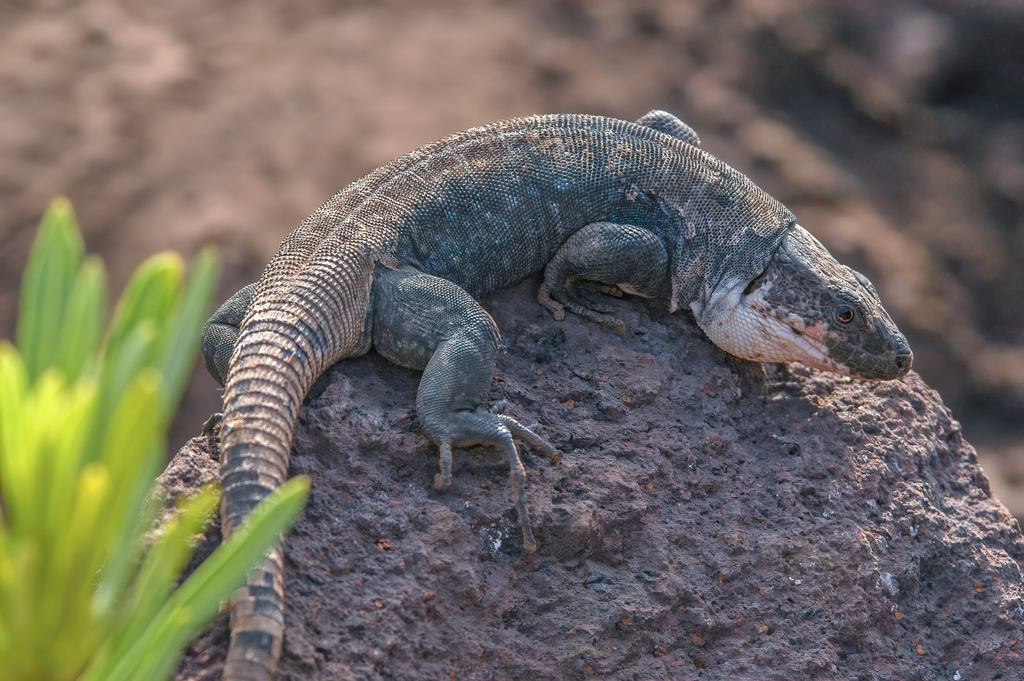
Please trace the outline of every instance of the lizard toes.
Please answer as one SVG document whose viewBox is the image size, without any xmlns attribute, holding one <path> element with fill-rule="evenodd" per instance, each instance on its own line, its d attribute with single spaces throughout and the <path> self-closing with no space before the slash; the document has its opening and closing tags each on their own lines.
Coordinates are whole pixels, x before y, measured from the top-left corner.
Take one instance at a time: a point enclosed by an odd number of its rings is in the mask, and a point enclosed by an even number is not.
<svg viewBox="0 0 1024 681">
<path fill-rule="evenodd" d="M 213 414 L 204 422 L 201 433 L 207 436 L 212 436 L 216 439 L 219 439 L 219 434 L 220 428 L 224 415 L 222 412 L 217 412 Z"/>
</svg>

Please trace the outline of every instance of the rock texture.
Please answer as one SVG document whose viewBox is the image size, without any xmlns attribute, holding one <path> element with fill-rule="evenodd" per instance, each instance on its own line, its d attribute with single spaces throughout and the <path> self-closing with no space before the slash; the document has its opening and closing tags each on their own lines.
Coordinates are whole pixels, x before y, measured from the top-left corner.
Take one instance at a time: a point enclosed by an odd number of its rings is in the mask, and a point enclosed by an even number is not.
<svg viewBox="0 0 1024 681">
<path fill-rule="evenodd" d="M 784 369 L 737 362 L 713 347 L 685 314 L 671 316 L 633 299 L 616 303 L 630 330 L 623 336 L 574 317 L 556 323 L 532 300 L 537 281 L 529 281 L 484 301 L 501 328 L 508 351 L 500 356 L 492 399 L 508 399 L 513 414 L 538 426 L 566 455 L 560 466 L 527 451 L 529 502 L 540 547 L 534 555 L 523 555 L 504 460 L 497 452 L 475 447 L 456 452 L 453 487 L 444 494 L 431 490 L 437 452 L 418 431 L 412 407 L 419 375 L 371 355 L 331 368 L 329 387 L 302 410 L 291 471 L 313 478 L 311 502 L 287 542 L 287 630 L 281 679 L 750 679 L 977 680 L 1024 678 L 1023 540 L 1017 523 L 992 495 L 972 449 L 941 400 L 915 374 L 888 384 L 855 382 L 795 367 Z M 174 495 L 216 475 L 212 441 L 196 437 L 172 461 L 163 482 Z M 217 679 L 228 637 L 223 616 L 191 647 L 178 679 Z M 201 554 L 219 540 L 214 526 Z"/>
</svg>

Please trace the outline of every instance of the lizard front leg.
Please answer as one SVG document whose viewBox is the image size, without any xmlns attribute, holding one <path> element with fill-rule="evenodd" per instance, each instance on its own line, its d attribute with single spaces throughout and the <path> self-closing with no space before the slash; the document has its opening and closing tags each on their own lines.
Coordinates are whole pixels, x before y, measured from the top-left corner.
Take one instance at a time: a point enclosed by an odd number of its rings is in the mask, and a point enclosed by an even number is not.
<svg viewBox="0 0 1024 681">
<path fill-rule="evenodd" d="M 650 231 L 630 225 L 606 222 L 588 224 L 572 234 L 559 249 L 546 267 L 544 281 L 538 292 L 538 301 L 550 311 L 556 320 L 563 319 L 566 310 L 624 332 L 624 323 L 583 298 L 580 292 L 582 282 L 602 283 L 614 292 L 622 292 L 645 297 L 667 297 L 669 293 L 668 254 L 659 237 Z"/>
<path fill-rule="evenodd" d="M 468 293 L 450 281 L 407 267 L 393 271 L 379 266 L 374 276 L 373 295 L 373 344 L 382 356 L 402 366 L 423 370 L 416 401 L 417 413 L 425 433 L 440 448 L 440 472 L 435 478 L 435 488 L 443 491 L 451 485 L 451 448 L 479 444 L 497 446 L 503 450 L 509 463 L 512 487 L 525 550 L 532 553 L 537 546 L 530 525 L 526 502 L 526 475 L 514 441 L 523 440 L 558 461 L 557 451 L 551 444 L 511 417 L 492 411 L 480 411 L 480 406 L 490 387 L 500 340 L 499 332 L 492 318 Z"/>
</svg>

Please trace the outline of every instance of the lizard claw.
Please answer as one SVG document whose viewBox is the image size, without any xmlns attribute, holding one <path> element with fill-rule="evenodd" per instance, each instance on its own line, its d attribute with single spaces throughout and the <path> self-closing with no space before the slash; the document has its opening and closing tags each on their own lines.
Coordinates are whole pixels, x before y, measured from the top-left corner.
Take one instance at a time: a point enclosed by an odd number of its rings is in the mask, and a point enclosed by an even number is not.
<svg viewBox="0 0 1024 681">
<path fill-rule="evenodd" d="M 566 309 L 579 316 L 612 328 L 621 335 L 626 332 L 625 322 L 610 314 L 616 308 L 590 299 L 579 289 L 585 289 L 596 294 L 602 294 L 620 298 L 623 293 L 618 287 L 592 282 L 584 282 L 571 287 L 567 285 L 558 290 L 558 296 L 561 301 L 555 299 L 552 295 L 553 290 L 546 283 L 541 285 L 537 296 L 538 302 L 550 311 L 555 320 L 560 321 L 564 319 Z"/>
<path fill-rule="evenodd" d="M 553 318 L 557 321 L 562 321 L 565 317 L 565 307 L 560 303 L 551 297 L 549 287 L 543 283 L 538 291 L 537 298 L 539 303 L 551 312 Z"/>
<path fill-rule="evenodd" d="M 222 412 L 216 412 L 210 416 L 204 424 L 201 433 L 205 436 L 212 436 L 218 440 L 220 428 L 224 415 Z"/>
<path fill-rule="evenodd" d="M 440 470 L 434 477 L 433 488 L 440 492 L 448 490 L 452 482 L 452 443 L 481 444 L 496 446 L 504 450 L 508 461 L 515 505 L 522 534 L 524 550 L 528 553 L 535 551 L 537 544 L 532 532 L 526 505 L 525 485 L 526 481 L 526 472 L 518 453 L 514 440 L 520 440 L 541 451 L 555 464 L 561 463 L 562 459 L 556 448 L 544 438 L 529 428 L 512 417 L 499 413 L 507 404 L 502 400 L 486 412 L 463 412 L 451 415 L 444 436 L 433 438 L 439 444 Z"/>
<path fill-rule="evenodd" d="M 440 472 L 434 476 L 434 489 L 441 492 L 446 491 L 450 488 L 452 481 L 452 459 L 451 444 L 447 442 L 439 444 L 440 454 Z"/>
<path fill-rule="evenodd" d="M 590 307 L 584 306 L 572 301 L 566 301 L 565 307 L 574 313 L 582 317 L 611 328 L 617 333 L 621 335 L 625 334 L 626 330 L 625 322 L 614 315 L 608 314 L 613 308 L 607 306 L 597 305 Z"/>
</svg>

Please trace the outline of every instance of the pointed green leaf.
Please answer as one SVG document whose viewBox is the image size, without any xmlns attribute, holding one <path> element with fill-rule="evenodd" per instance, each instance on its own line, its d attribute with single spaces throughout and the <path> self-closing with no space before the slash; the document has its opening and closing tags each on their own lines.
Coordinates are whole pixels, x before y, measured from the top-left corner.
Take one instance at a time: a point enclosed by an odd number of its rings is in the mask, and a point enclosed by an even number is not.
<svg viewBox="0 0 1024 681">
<path fill-rule="evenodd" d="M 175 515 L 157 531 L 158 537 L 146 553 L 145 559 L 124 599 L 123 607 L 130 614 L 111 634 L 110 640 L 94 663 L 102 667 L 106 663 L 104 658 L 120 659 L 165 603 L 194 550 L 193 537 L 201 532 L 212 516 L 219 499 L 219 491 L 211 484 L 192 497 L 181 502 Z"/>
<path fill-rule="evenodd" d="M 155 324 L 158 329 L 161 325 L 157 320 L 163 320 L 172 314 L 179 294 L 184 268 L 181 258 L 174 253 L 161 253 L 146 260 L 136 271 L 129 282 L 116 308 L 105 350 L 107 354 L 118 355 L 121 345 L 132 330 L 145 321 Z"/>
<path fill-rule="evenodd" d="M 24 356 L 30 379 L 34 380 L 55 360 L 60 328 L 70 289 L 84 255 L 84 247 L 70 203 L 64 198 L 53 200 L 43 219 L 23 274 L 18 323 L 16 331 L 16 343 Z"/>
<path fill-rule="evenodd" d="M 180 400 L 194 363 L 200 339 L 199 329 L 208 316 L 218 274 L 218 258 L 212 249 L 202 249 L 196 260 L 176 314 L 166 322 L 162 336 L 164 341 L 157 365 L 167 379 L 163 396 L 163 405 L 166 413 L 170 414 Z"/>
<path fill-rule="evenodd" d="M 175 591 L 137 641 L 115 664 L 90 667 L 83 676 L 83 681 L 153 678 L 161 671 L 172 667 L 187 643 L 216 613 L 222 599 L 243 583 L 249 570 L 263 558 L 283 533 L 292 525 L 305 504 L 309 490 L 309 479 L 299 476 L 288 481 L 259 504 L 241 526 Z"/>
<path fill-rule="evenodd" d="M 106 306 L 106 274 L 102 263 L 98 258 L 91 256 L 86 259 L 79 270 L 71 291 L 58 336 L 56 363 L 65 373 L 69 381 L 73 381 L 95 361 L 102 333 Z"/>
<path fill-rule="evenodd" d="M 6 341 L 1 341 L 0 346 L 0 402 L 0 496 L 5 497 L 11 492 L 4 487 L 12 484 L 10 473 L 6 470 L 15 458 L 26 456 L 27 443 L 24 431 L 24 404 L 28 387 L 28 377 L 27 370 L 18 351 Z"/>
</svg>

